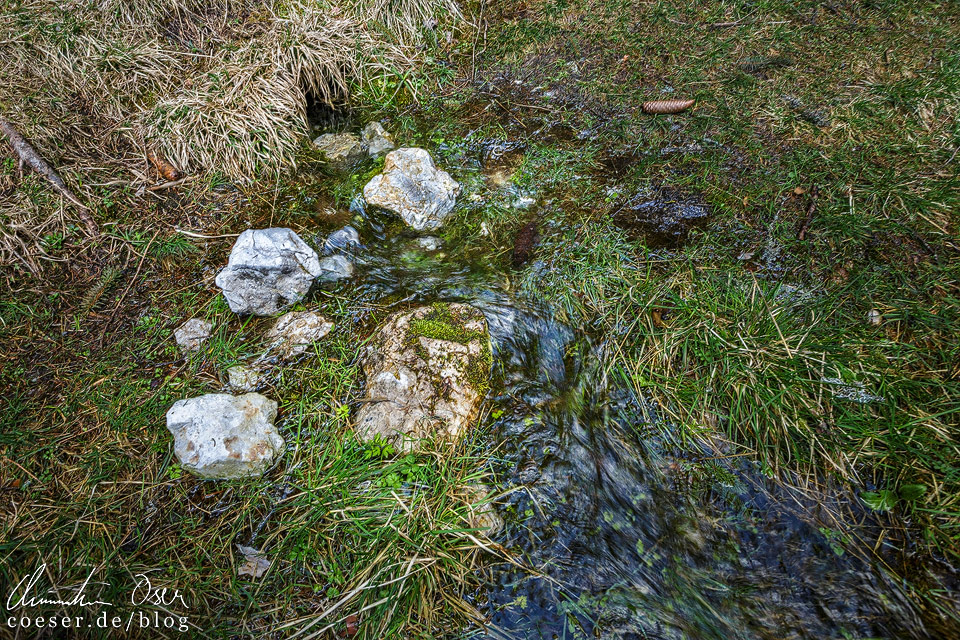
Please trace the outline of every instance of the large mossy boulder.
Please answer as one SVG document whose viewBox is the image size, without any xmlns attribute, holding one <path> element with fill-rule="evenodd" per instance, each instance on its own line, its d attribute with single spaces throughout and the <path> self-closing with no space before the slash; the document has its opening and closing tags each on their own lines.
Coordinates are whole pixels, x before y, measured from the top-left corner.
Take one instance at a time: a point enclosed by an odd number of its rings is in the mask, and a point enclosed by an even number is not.
<svg viewBox="0 0 960 640">
<path fill-rule="evenodd" d="M 391 316 L 371 340 L 362 364 L 367 382 L 366 397 L 356 417 L 355 427 L 358 437 L 367 441 L 380 439 L 404 450 L 416 449 L 421 439 L 430 438 L 454 441 L 459 439 L 478 415 L 481 401 L 488 387 L 491 364 L 490 338 L 486 320 L 480 311 L 468 305 L 440 303 Z"/>
</svg>

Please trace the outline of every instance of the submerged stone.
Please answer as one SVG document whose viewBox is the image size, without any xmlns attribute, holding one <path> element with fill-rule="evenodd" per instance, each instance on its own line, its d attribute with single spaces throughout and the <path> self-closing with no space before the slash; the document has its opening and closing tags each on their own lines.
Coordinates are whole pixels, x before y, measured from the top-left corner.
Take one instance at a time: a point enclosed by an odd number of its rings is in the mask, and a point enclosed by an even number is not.
<svg viewBox="0 0 960 640">
<path fill-rule="evenodd" d="M 393 315 L 371 340 L 362 363 L 367 382 L 367 397 L 356 417 L 356 434 L 363 440 L 382 439 L 406 450 L 415 449 L 420 439 L 433 437 L 453 441 L 459 439 L 477 416 L 482 398 L 487 389 L 491 363 L 490 340 L 486 320 L 480 311 L 468 305 L 443 303 Z"/>
<path fill-rule="evenodd" d="M 644 192 L 639 193 L 613 213 L 613 221 L 615 225 L 636 236 L 643 237 L 651 247 L 676 247 L 684 241 L 692 228 L 705 224 L 711 212 L 708 207 L 694 199 L 681 197 L 667 191 L 658 193 Z"/>
<path fill-rule="evenodd" d="M 354 270 L 354 266 L 350 259 L 345 256 L 339 254 L 323 258 L 320 263 L 320 269 L 319 280 L 322 282 L 333 282 L 352 277 Z"/>
<path fill-rule="evenodd" d="M 402 148 L 391 152 L 386 157 L 383 172 L 370 180 L 364 188 L 364 197 L 368 204 L 396 213 L 410 226 L 417 231 L 438 229 L 454 209 L 456 198 L 460 191 L 460 185 L 445 171 L 437 169 L 429 153 L 420 148 Z"/>
<path fill-rule="evenodd" d="M 441 246 L 440 240 L 433 236 L 425 236 L 417 239 L 417 243 L 419 247 L 428 252 L 433 252 L 439 250 Z"/>
<path fill-rule="evenodd" d="M 275 457 L 283 452 L 284 442 L 273 424 L 277 414 L 277 403 L 257 393 L 249 393 L 244 395 L 210 394 L 176 402 L 166 414 L 167 428 L 173 434 L 175 453 L 184 469 L 204 478 L 235 478 L 258 475 L 271 465 Z"/>
<path fill-rule="evenodd" d="M 272 315 L 300 301 L 309 291 L 315 278 L 322 273 L 319 258 L 314 250 L 289 228 L 270 228 L 259 230 L 247 230 L 240 235 L 233 247 L 227 265 L 216 277 L 215 282 L 221 288 L 231 310 L 236 313 L 263 316 Z"/>
<path fill-rule="evenodd" d="M 367 124 L 362 131 L 361 136 L 363 143 L 367 146 L 367 150 L 370 157 L 376 157 L 395 148 L 393 138 L 379 122 L 374 121 Z"/>
<path fill-rule="evenodd" d="M 337 134 L 329 133 L 318 136 L 313 143 L 330 163 L 341 168 L 346 167 L 362 159 L 367 154 L 367 148 L 358 136 L 350 133 L 341 133 Z"/>
<path fill-rule="evenodd" d="M 325 254 L 332 254 L 356 248 L 360 246 L 360 239 L 359 234 L 354 227 L 348 225 L 330 234 L 325 240 L 323 244 L 323 249 Z"/>
</svg>

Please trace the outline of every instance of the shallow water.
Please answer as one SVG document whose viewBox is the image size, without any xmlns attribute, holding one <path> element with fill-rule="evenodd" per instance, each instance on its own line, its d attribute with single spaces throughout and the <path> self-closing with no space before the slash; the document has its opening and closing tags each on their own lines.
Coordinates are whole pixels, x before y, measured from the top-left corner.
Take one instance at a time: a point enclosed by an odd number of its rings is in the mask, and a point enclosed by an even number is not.
<svg viewBox="0 0 960 640">
<path fill-rule="evenodd" d="M 930 638 L 901 588 L 883 572 L 845 549 L 840 539 L 818 523 L 817 504 L 793 500 L 744 458 L 728 458 L 702 444 L 677 444 L 654 405 L 613 380 L 604 369 L 604 343 L 555 319 L 546 303 L 520 298 L 509 289 L 505 275 L 490 265 L 470 260 L 464 246 L 424 250 L 415 237 L 355 204 L 355 221 L 365 246 L 356 253 L 357 274 L 344 291 L 356 303 L 391 307 L 442 301 L 471 303 L 483 311 L 490 326 L 495 355 L 494 416 L 487 443 L 495 457 L 492 469 L 504 494 L 497 504 L 507 526 L 494 538 L 534 572 L 503 563 L 491 570 L 488 585 L 473 604 L 489 615 L 491 625 L 474 636 L 485 638 L 724 638 Z"/>
</svg>

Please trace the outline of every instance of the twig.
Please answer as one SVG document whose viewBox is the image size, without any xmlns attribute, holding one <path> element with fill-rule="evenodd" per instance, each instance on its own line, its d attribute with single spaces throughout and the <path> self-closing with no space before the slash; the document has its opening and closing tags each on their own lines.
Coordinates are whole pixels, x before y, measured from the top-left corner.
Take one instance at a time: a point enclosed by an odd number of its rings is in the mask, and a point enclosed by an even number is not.
<svg viewBox="0 0 960 640">
<path fill-rule="evenodd" d="M 178 227 L 175 227 L 175 231 L 184 235 L 195 238 L 202 239 L 213 239 L 237 237 L 241 234 L 230 234 L 210 235 L 206 235 L 182 229 Z"/>
<path fill-rule="evenodd" d="M 92 235 L 99 235 L 98 226 L 89 213 L 89 209 L 77 198 L 58 174 L 39 154 L 13 126 L 9 121 L 0 116 L 0 128 L 19 157 L 21 165 L 26 164 L 48 181 L 57 192 L 78 207 L 80 217 Z"/>
<path fill-rule="evenodd" d="M 147 190 L 153 192 L 161 190 L 178 186 L 186 182 L 193 180 L 197 176 L 187 176 L 177 180 L 171 181 L 158 185 L 152 186 L 147 188 Z"/>
<path fill-rule="evenodd" d="M 808 205 L 805 218 L 798 234 L 798 239 L 803 242 L 816 211 L 816 205 L 818 197 L 818 189 L 817 185 L 812 185 L 810 193 L 810 201 Z"/>
</svg>

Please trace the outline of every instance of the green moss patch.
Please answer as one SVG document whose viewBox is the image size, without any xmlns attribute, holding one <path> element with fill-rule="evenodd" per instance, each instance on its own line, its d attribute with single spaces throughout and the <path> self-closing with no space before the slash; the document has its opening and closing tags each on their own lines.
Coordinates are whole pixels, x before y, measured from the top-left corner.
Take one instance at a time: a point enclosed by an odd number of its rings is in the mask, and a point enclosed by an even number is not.
<svg viewBox="0 0 960 640">
<path fill-rule="evenodd" d="M 469 318 L 457 312 L 449 303 L 434 303 L 428 313 L 422 318 L 413 319 L 410 323 L 407 339 L 422 359 L 427 360 L 427 354 L 416 338 L 422 337 L 453 342 L 466 345 L 475 340 L 481 340 L 481 353 L 469 356 L 464 372 L 467 380 L 481 395 L 489 388 L 489 380 L 492 363 L 492 355 L 487 333 L 482 330 L 469 330 L 464 327 Z"/>
</svg>

